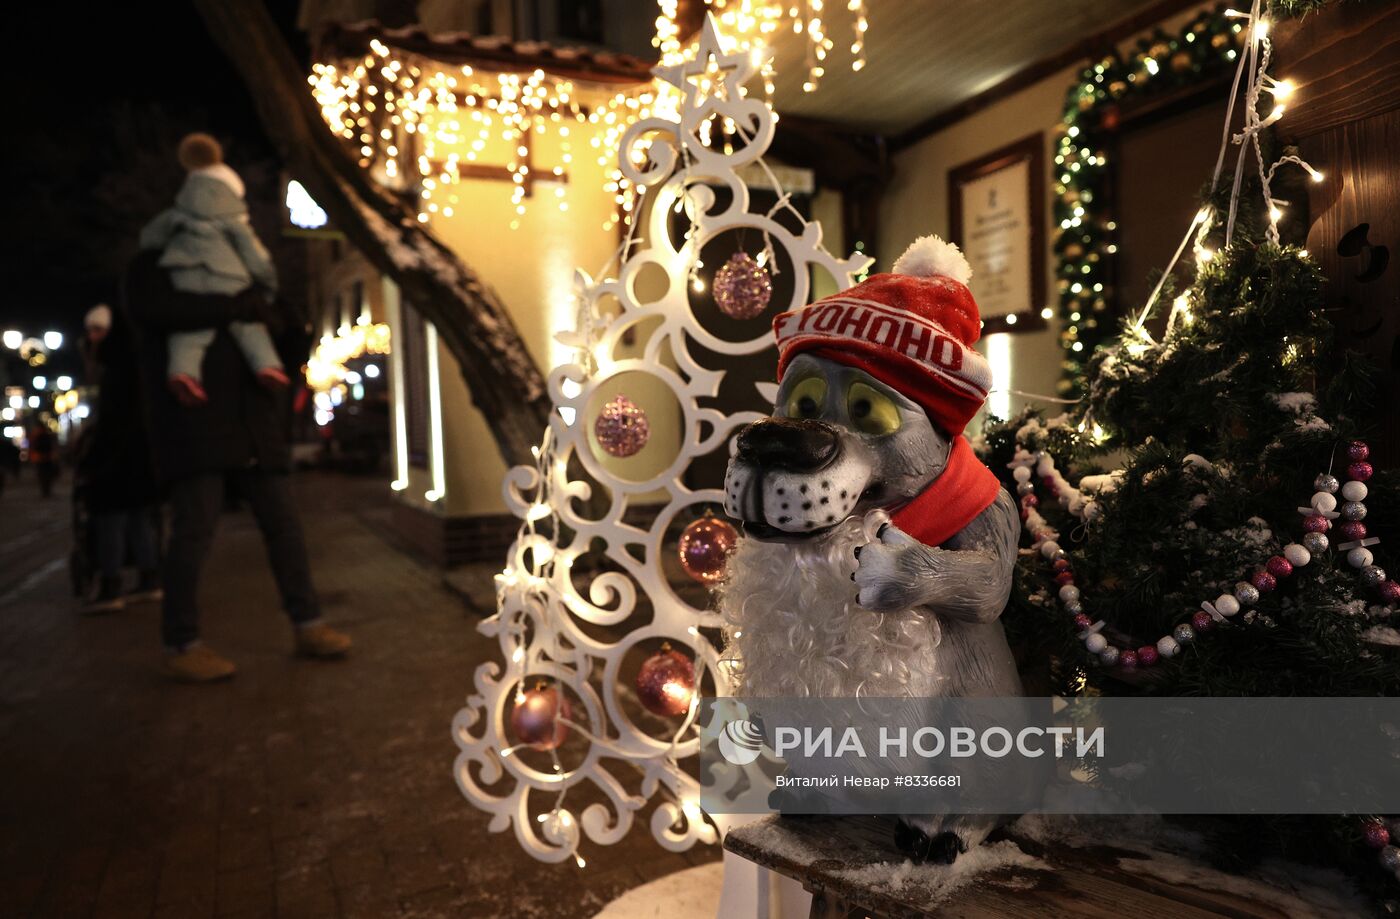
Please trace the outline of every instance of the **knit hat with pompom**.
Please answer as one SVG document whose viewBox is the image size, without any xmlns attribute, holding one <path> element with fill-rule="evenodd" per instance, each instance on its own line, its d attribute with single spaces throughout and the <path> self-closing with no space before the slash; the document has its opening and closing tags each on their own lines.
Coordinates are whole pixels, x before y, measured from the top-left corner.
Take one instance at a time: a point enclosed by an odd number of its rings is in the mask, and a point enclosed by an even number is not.
<svg viewBox="0 0 1400 919">
<path fill-rule="evenodd" d="M 223 162 L 223 149 L 216 139 L 207 133 L 197 132 L 186 135 L 179 143 L 177 152 L 178 160 L 184 169 L 191 172 Z"/>
<path fill-rule="evenodd" d="M 779 351 L 779 379 L 795 355 L 808 352 L 861 370 L 921 405 L 932 420 L 952 436 L 960 435 L 987 397 L 992 382 L 989 362 L 972 347 L 980 336 L 980 315 L 967 285 L 973 272 L 957 246 L 932 235 L 916 240 L 895 263 L 892 272 L 875 274 L 849 289 L 776 317 L 773 324 Z"/>
</svg>

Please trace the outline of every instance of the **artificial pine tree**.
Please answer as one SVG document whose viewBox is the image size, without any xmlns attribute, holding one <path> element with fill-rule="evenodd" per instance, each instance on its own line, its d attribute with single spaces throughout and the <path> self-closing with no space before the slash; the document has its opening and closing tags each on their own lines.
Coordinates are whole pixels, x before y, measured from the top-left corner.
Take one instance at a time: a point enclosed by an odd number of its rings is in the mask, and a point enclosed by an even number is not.
<svg viewBox="0 0 1400 919">
<path fill-rule="evenodd" d="M 1097 352 L 1090 365 L 1085 399 L 1069 413 L 1050 420 L 1033 411 L 984 431 L 993 469 L 1036 468 L 1032 477 L 1006 475 L 1008 487 L 1021 492 L 1029 528 L 1055 532 L 1022 557 L 1012 611 L 1002 618 L 1014 643 L 1057 693 L 1284 696 L 1368 696 L 1400 693 L 1400 653 L 1394 589 L 1373 583 L 1399 560 L 1387 551 L 1399 537 L 1396 476 L 1379 468 L 1364 484 L 1365 521 L 1345 520 L 1343 491 L 1363 437 L 1377 412 L 1363 359 L 1338 352 L 1319 295 L 1321 278 L 1315 264 L 1298 247 L 1280 246 L 1246 233 L 1199 268 L 1194 285 L 1175 301 L 1169 331 L 1155 340 L 1130 321 L 1116 343 Z M 1240 870 L 1266 854 L 1343 866 L 1381 900 L 1396 896 L 1396 879 L 1375 869 L 1374 834 L 1385 825 L 1375 814 L 1328 817 L 1240 817 L 1206 820 L 1221 862 Z M 1277 586 L 1228 615 L 1231 598 L 1277 558 L 1323 542 L 1306 534 L 1327 518 L 1326 548 L 1273 579 Z M 1371 567 L 1355 568 L 1342 546 L 1355 544 L 1361 522 L 1368 537 L 1380 537 Z M 1320 486 L 1335 489 L 1335 520 L 1320 516 L 1312 501 Z M 1061 593 L 1068 582 L 1079 594 Z"/>
<path fill-rule="evenodd" d="M 1368 417 L 1374 417 L 1364 364 L 1356 357 L 1334 353 L 1331 326 L 1319 307 L 1320 277 L 1313 263 L 1298 249 L 1244 240 L 1202 266 L 1167 336 L 1151 343 L 1129 329 L 1115 346 L 1101 350 L 1090 366 L 1088 396 L 1074 412 L 1046 423 L 1033 413 L 986 429 L 988 446 L 1003 469 L 1017 447 L 1054 456 L 1060 468 L 1083 473 L 1117 468 L 1087 524 L 1040 509 L 1060 531 L 1086 615 L 1118 646 L 1137 649 L 1191 621 L 1203 602 L 1231 592 L 1303 535 L 1304 515 L 1318 475 L 1327 471 L 1345 481 L 1348 443 L 1364 436 Z M 1104 668 L 1051 595 L 1055 584 L 1039 554 L 1023 561 L 1023 615 L 1011 618 L 1024 635 L 1055 647 L 1057 690 L 1081 680 L 1104 691 L 1196 695 L 1368 695 L 1400 691 L 1400 657 L 1382 646 L 1395 607 L 1365 585 L 1337 550 L 1342 519 L 1327 532 L 1332 546 L 1266 592 L 1253 607 L 1212 626 L 1159 667 Z M 1393 477 L 1380 471 L 1367 482 L 1365 527 L 1383 543 L 1371 548 L 1381 566 L 1397 503 Z"/>
</svg>

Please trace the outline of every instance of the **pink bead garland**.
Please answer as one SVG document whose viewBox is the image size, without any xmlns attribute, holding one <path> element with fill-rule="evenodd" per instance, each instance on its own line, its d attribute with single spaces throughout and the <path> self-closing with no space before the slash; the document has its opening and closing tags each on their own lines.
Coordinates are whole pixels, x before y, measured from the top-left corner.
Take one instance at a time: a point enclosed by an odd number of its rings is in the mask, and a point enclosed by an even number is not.
<svg viewBox="0 0 1400 919">
<path fill-rule="evenodd" d="M 1308 564 L 1312 555 L 1302 546 L 1290 544 L 1279 554 L 1271 557 L 1230 593 L 1202 603 L 1191 615 L 1189 624 L 1183 622 L 1154 645 L 1117 649 L 1100 634 L 1106 623 L 1094 621 L 1083 611 L 1072 565 L 1056 541 L 1058 534 L 1039 512 L 1040 500 L 1034 493 L 1034 481 L 1037 476 L 1061 505 L 1073 508 L 1071 500 L 1083 507 L 1084 497 L 1064 480 L 1048 455 L 1028 451 L 1018 445 L 1016 457 L 1010 465 L 1015 473 L 1021 515 L 1032 538 L 1032 547 L 1049 561 L 1061 604 L 1072 617 L 1073 625 L 1092 653 L 1097 653 L 1103 664 L 1128 670 L 1151 666 L 1179 652 L 1181 646 L 1259 600 L 1260 596 L 1277 588 L 1279 580 L 1292 576 L 1298 567 Z M 1300 509 L 1305 534 L 1325 534 L 1331 529 L 1337 503 L 1331 492 L 1339 489 L 1335 477 L 1319 477 L 1319 489 L 1324 478 L 1330 482 L 1330 491 L 1317 491 L 1309 507 Z M 1364 483 L 1375 473 L 1369 461 L 1369 446 L 1356 440 L 1345 450 L 1351 462 L 1347 471 L 1350 482 Z M 1367 535 L 1366 526 L 1358 519 L 1342 522 L 1337 531 L 1344 540 L 1338 550 L 1363 549 L 1380 541 Z M 1387 578 L 1375 585 L 1384 602 L 1400 603 L 1400 582 Z M 1358 489 L 1347 485 L 1346 495 L 1365 494 L 1364 484 Z M 1365 516 L 1365 507 L 1342 509 Z M 1372 577 L 1385 577 L 1377 568 Z M 1325 535 L 1319 540 L 1326 549 Z M 1348 504 L 1361 504 L 1348 498 Z M 1366 569 L 1370 568 L 1368 551 Z"/>
</svg>

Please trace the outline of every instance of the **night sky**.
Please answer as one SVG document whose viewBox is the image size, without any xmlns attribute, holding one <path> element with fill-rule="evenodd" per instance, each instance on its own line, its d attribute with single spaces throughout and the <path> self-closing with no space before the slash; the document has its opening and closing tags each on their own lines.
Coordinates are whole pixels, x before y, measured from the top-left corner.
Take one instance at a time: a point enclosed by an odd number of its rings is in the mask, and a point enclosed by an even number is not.
<svg viewBox="0 0 1400 919">
<path fill-rule="evenodd" d="M 18 328 L 31 335 L 55 327 L 71 338 L 79 332 L 82 315 L 92 304 L 117 298 L 123 266 L 135 251 L 134 238 L 141 225 L 169 203 L 184 176 L 173 156 L 175 143 L 187 131 L 207 130 L 225 142 L 227 160 L 250 180 L 250 196 L 275 194 L 277 164 L 257 121 L 250 99 L 235 70 L 206 32 L 197 12 L 186 1 L 134 4 L 17 4 L 10 16 L 11 74 L 17 74 L 19 90 L 7 100 L 11 121 L 0 162 L 7 186 L 2 235 L 0 328 Z M 305 59 L 305 38 L 294 31 L 296 0 L 269 0 L 296 53 Z"/>
</svg>

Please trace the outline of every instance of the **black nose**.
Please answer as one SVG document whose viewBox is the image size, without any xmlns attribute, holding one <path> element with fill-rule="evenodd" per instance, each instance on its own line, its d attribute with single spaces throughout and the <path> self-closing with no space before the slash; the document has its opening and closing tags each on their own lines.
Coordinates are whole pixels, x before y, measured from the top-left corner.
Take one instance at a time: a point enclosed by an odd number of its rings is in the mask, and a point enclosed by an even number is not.
<svg viewBox="0 0 1400 919">
<path fill-rule="evenodd" d="M 766 470 L 770 469 L 794 472 L 814 472 L 826 466 L 834 459 L 839 448 L 839 435 L 831 425 L 816 420 L 769 418 L 750 424 L 739 434 L 737 446 L 739 458 Z"/>
</svg>

